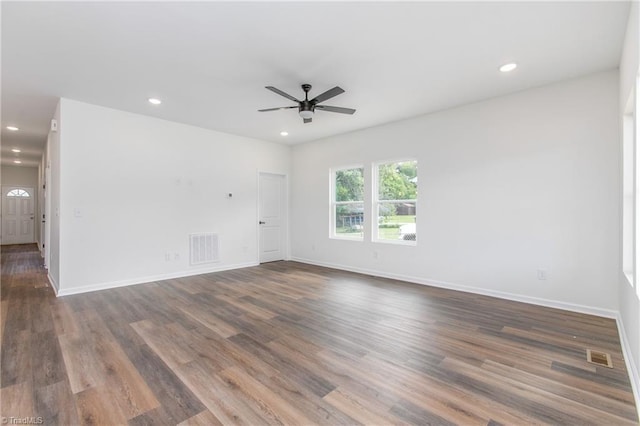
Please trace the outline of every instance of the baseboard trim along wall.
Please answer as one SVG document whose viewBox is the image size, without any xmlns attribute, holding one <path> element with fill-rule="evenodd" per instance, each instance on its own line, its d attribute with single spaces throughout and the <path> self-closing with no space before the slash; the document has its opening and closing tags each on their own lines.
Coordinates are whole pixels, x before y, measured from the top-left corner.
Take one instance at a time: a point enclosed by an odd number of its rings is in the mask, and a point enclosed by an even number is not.
<svg viewBox="0 0 640 426">
<path fill-rule="evenodd" d="M 629 374 L 637 410 L 640 419 L 640 375 L 637 367 L 634 361 L 629 343 L 626 337 L 626 332 L 621 315 L 617 312 L 616 319 L 617 325 L 624 358 L 627 370 Z"/>
<path fill-rule="evenodd" d="M 342 270 L 380 277 L 399 280 L 412 283 L 454 290 L 489 296 L 509 300 L 565 310 L 608 318 L 616 319 L 618 315 L 617 311 L 558 301 L 486 289 L 447 282 L 406 275 L 389 273 L 381 271 L 354 267 L 339 264 L 320 262 L 308 259 L 293 257 L 293 261 Z"/>
<path fill-rule="evenodd" d="M 207 267 L 165 274 L 141 277 L 119 281 L 100 283 L 87 286 L 58 290 L 55 287 L 57 297 L 102 290 L 146 283 L 203 274 L 243 268 L 257 266 L 259 262 L 249 262 L 220 266 Z"/>
<path fill-rule="evenodd" d="M 53 289 L 56 296 L 60 295 L 59 294 L 59 288 L 58 284 L 53 277 L 49 274 L 47 274 L 47 277 Z"/>
</svg>

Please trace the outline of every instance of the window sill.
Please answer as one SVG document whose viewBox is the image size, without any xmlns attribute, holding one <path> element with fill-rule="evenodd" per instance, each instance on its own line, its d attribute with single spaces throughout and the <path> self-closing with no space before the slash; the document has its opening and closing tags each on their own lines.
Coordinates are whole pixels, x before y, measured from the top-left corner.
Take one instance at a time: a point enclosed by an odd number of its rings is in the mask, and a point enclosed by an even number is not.
<svg viewBox="0 0 640 426">
<path fill-rule="evenodd" d="M 372 242 L 374 243 L 389 244 L 395 245 L 410 246 L 417 246 L 417 241 L 394 240 L 393 240 L 374 239 Z"/>
<path fill-rule="evenodd" d="M 337 236 L 329 236 L 330 239 L 345 241 L 363 242 L 365 238 L 361 237 L 355 237 Z"/>
</svg>

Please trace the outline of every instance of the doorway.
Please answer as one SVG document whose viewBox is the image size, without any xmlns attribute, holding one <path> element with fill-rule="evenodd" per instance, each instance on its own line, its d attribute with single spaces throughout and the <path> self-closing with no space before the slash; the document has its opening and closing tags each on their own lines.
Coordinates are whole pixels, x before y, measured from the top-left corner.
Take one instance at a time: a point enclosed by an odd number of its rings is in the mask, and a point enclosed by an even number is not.
<svg viewBox="0 0 640 426">
<path fill-rule="evenodd" d="M 14 186 L 2 186 L 2 245 L 35 243 L 34 226 L 34 205 L 35 193 L 33 188 Z"/>
<path fill-rule="evenodd" d="M 287 252 L 287 230 L 286 187 L 286 177 L 282 175 L 267 173 L 259 173 L 258 221 L 259 231 L 259 259 L 260 263 L 284 260 Z"/>
</svg>

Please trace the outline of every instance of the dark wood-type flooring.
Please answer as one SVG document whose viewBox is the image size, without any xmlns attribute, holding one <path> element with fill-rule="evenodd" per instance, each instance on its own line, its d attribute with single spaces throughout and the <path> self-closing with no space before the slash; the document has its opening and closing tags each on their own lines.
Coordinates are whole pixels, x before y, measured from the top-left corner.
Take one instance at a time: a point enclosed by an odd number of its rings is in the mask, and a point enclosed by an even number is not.
<svg viewBox="0 0 640 426">
<path fill-rule="evenodd" d="M 44 424 L 92 424 L 117 425 L 178 424 L 187 425 L 246 424 L 328 425 L 349 424 L 450 424 L 479 425 L 562 424 L 585 425 L 637 424 L 636 410 L 614 320 L 289 262 L 278 262 L 250 268 L 57 298 L 49 287 L 35 245 L 2 247 L 1 330 L 1 416 L 18 419 L 41 416 Z M 585 348 L 611 352 L 614 369 L 586 363 Z"/>
</svg>

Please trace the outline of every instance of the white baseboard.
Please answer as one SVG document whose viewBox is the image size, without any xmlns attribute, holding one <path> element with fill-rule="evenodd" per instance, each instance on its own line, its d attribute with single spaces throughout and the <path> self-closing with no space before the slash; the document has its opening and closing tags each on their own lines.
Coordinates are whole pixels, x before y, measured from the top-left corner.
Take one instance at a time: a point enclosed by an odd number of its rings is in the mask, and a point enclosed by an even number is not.
<svg viewBox="0 0 640 426">
<path fill-rule="evenodd" d="M 617 323 L 620 341 L 626 366 L 630 379 L 639 418 L 640 418 L 640 375 L 632 354 L 631 348 L 626 336 L 627 335 L 621 315 L 618 313 L 615 318 Z"/>
<path fill-rule="evenodd" d="M 331 268 L 337 269 L 385 278 L 394 279 L 424 285 L 490 296 L 503 299 L 559 309 L 614 319 L 618 317 L 618 311 L 570 303 L 505 292 L 464 285 L 420 277 L 412 276 L 362 268 L 353 267 L 345 265 L 323 262 L 302 258 L 292 257 L 293 261 Z"/>
<path fill-rule="evenodd" d="M 52 276 L 51 276 L 48 272 L 47 277 L 57 297 L 59 294 L 59 286 L 58 284 Z"/>
<path fill-rule="evenodd" d="M 158 275 L 148 276 L 131 279 L 93 284 L 88 286 L 78 287 L 56 291 L 56 296 L 64 296 L 102 290 L 127 286 L 171 279 L 222 271 L 250 267 L 259 265 L 258 261 L 220 266 L 218 265 L 209 267 Z"/>
</svg>

